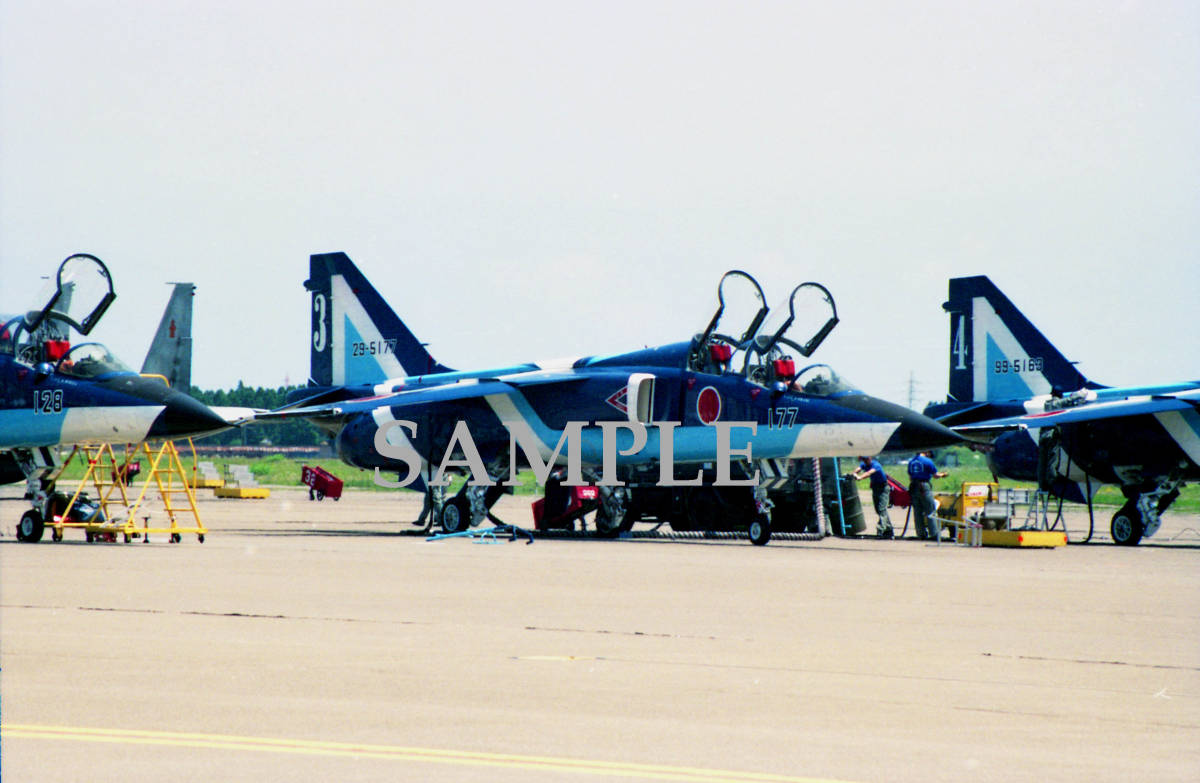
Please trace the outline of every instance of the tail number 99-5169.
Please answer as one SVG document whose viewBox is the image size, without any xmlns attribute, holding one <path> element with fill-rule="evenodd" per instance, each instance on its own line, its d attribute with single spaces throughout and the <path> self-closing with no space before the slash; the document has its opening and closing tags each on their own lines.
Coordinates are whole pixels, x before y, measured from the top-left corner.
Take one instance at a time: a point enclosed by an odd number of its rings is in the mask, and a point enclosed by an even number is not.
<svg viewBox="0 0 1200 783">
<path fill-rule="evenodd" d="M 1029 372 L 1039 372 L 1043 370 L 1043 357 L 1033 357 L 1021 358 L 1019 357 L 1011 360 L 998 360 L 994 362 L 994 374 L 1003 374 Z"/>
</svg>

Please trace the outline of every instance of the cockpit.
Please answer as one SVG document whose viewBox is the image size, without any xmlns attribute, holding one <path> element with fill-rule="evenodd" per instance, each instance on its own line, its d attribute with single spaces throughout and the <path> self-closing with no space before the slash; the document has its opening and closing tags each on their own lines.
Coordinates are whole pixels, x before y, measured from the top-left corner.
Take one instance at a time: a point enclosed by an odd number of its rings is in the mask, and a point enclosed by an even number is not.
<svg viewBox="0 0 1200 783">
<path fill-rule="evenodd" d="M 65 356 L 70 349 L 69 333 L 66 326 L 60 322 L 51 314 L 41 320 L 38 328 L 32 330 L 28 329 L 29 315 L 12 317 L 0 325 L 0 354 L 11 356 L 23 363 L 31 365 L 46 362 L 53 363 Z"/>
<path fill-rule="evenodd" d="M 60 359 L 55 367 L 55 372 L 64 376 L 82 379 L 93 379 L 116 373 L 133 373 L 133 370 L 123 363 L 102 344 L 94 342 L 75 345 Z"/>
<path fill-rule="evenodd" d="M 45 363 L 55 365 L 56 371 L 78 378 L 94 378 L 100 375 L 132 371 L 101 344 L 92 342 L 71 346 L 70 337 L 72 328 L 83 336 L 91 332 L 115 297 L 107 267 L 97 258 L 87 254 L 76 254 L 63 261 L 55 277 L 48 281 L 37 301 L 45 303 L 39 308 L 9 319 L 0 324 L 0 354 L 8 355 L 25 364 L 34 365 Z"/>
<path fill-rule="evenodd" d="M 762 386 L 821 396 L 851 389 L 828 365 L 811 365 L 797 373 L 797 360 L 809 358 L 838 323 L 836 305 L 830 292 L 819 283 L 805 282 L 795 287 L 784 301 L 772 309 L 766 306 L 762 288 L 753 277 L 738 269 L 724 274 L 718 288 L 718 308 L 705 331 L 695 336 L 689 355 L 688 370 L 715 374 L 737 373 Z M 812 391 L 803 390 L 810 383 Z"/>
<path fill-rule="evenodd" d="M 858 391 L 858 388 L 838 374 L 828 364 L 814 364 L 803 369 L 795 375 L 794 379 L 791 383 L 791 391 L 807 396 L 820 397 L 831 397 L 842 393 Z"/>
<path fill-rule="evenodd" d="M 693 339 L 687 366 L 693 371 L 717 374 L 733 371 L 744 366 L 745 353 L 759 327 L 768 314 L 768 310 L 762 288 L 752 276 L 739 270 L 731 270 L 723 276 L 718 286 L 718 308 L 705 330 Z"/>
</svg>

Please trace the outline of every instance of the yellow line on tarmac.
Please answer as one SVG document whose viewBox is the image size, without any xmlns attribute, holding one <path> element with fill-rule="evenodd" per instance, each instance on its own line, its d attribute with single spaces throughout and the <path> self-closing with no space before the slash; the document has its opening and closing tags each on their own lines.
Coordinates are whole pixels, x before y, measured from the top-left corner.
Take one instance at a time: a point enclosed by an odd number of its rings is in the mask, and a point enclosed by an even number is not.
<svg viewBox="0 0 1200 783">
<path fill-rule="evenodd" d="M 832 780 L 758 773 L 618 762 L 383 745 L 177 732 L 110 729 L 4 723 L 0 727 L 4 742 L 13 739 L 39 739 L 283 753 L 341 757 L 386 759 L 399 761 L 531 770 L 625 777 L 636 779 L 684 781 L 695 783 L 839 783 Z"/>
</svg>

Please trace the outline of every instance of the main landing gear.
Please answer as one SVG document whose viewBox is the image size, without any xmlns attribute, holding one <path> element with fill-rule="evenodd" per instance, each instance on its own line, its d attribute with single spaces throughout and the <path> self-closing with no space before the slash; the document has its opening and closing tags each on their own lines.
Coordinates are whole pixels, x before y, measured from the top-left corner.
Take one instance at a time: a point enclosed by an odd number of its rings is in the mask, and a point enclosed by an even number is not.
<svg viewBox="0 0 1200 783">
<path fill-rule="evenodd" d="M 1133 546 L 1137 545 L 1143 537 L 1151 537 L 1161 526 L 1161 516 L 1179 496 L 1182 482 L 1179 478 L 1172 476 L 1164 478 L 1157 486 L 1149 488 L 1124 486 L 1122 490 L 1128 500 L 1112 517 L 1110 531 L 1113 542 L 1120 545 Z"/>
<path fill-rule="evenodd" d="M 604 538 L 618 538 L 621 533 L 631 531 L 634 520 L 628 513 L 629 491 L 623 487 L 598 486 L 600 503 L 595 515 L 594 520 L 597 536 Z"/>
<path fill-rule="evenodd" d="M 489 465 L 487 470 L 489 479 L 494 483 L 490 486 L 476 486 L 469 483 L 463 485 L 458 493 L 444 502 L 441 507 L 438 519 L 444 533 L 449 534 L 465 532 L 468 528 L 477 526 L 487 517 L 497 524 L 504 524 L 494 518 L 490 510 L 502 494 L 512 494 L 513 488 L 502 483 L 508 479 L 508 458 L 506 453 Z"/>
</svg>

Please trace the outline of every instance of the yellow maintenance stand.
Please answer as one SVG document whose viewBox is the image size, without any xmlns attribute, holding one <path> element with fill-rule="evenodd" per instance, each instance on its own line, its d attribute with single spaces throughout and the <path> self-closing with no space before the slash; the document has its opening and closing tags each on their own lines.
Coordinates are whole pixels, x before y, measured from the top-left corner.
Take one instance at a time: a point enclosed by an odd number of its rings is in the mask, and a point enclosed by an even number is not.
<svg viewBox="0 0 1200 783">
<path fill-rule="evenodd" d="M 1067 542 L 1065 530 L 1049 523 L 1047 513 L 1048 493 L 1022 488 L 1000 488 L 996 482 L 963 482 L 958 493 L 936 493 L 938 520 L 943 529 L 950 528 L 955 543 L 978 546 L 1046 548 L 1064 546 Z M 1027 507 L 1025 519 L 1020 528 L 1013 526 L 1017 507 L 1022 505 Z"/>
<path fill-rule="evenodd" d="M 259 499 L 264 499 L 270 496 L 269 488 L 260 486 L 247 465 L 226 465 L 227 476 L 223 481 L 223 485 L 214 489 L 214 496 L 221 498 Z"/>
<path fill-rule="evenodd" d="M 224 486 L 225 482 L 220 476 L 212 462 L 198 462 L 195 458 L 195 452 L 193 447 L 193 458 L 192 475 L 187 482 L 194 489 L 216 489 Z"/>
<path fill-rule="evenodd" d="M 169 542 L 178 543 L 184 534 L 195 534 L 202 544 L 208 531 L 203 525 L 176 446 L 171 440 L 153 447 L 147 443 L 125 447 L 124 460 L 118 459 L 111 445 L 76 446 L 52 480 L 56 482 L 77 457 L 85 462 L 85 472 L 73 494 L 55 493 L 48 501 L 47 526 L 52 528 L 54 541 L 62 540 L 64 529 L 83 528 L 87 541 L 104 540 L 115 541 L 120 535 L 126 543 L 138 536 L 148 543 L 150 533 L 167 534 Z M 144 513 L 140 528 L 136 521 L 152 488 L 157 491 L 169 525 L 152 527 L 149 522 L 152 514 Z M 139 472 L 143 457 L 150 467 L 137 486 L 129 483 Z M 180 524 L 180 517 L 190 517 L 191 524 Z M 87 493 L 89 489 L 95 492 L 94 498 Z M 176 501 L 182 495 L 183 503 Z"/>
</svg>

